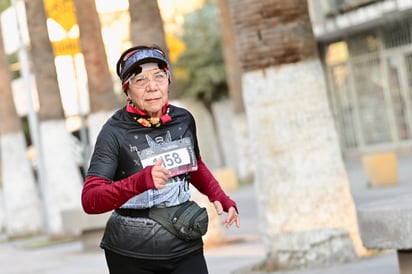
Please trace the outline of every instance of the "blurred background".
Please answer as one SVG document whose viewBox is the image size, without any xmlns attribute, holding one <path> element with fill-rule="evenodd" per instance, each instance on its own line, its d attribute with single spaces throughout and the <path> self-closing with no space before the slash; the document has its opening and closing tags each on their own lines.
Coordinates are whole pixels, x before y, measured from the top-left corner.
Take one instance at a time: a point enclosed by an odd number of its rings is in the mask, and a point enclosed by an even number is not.
<svg viewBox="0 0 412 274">
<path fill-rule="evenodd" d="M 295 6 L 291 1 L 268 0 L 262 1 L 200 0 L 195 1 L 169 0 L 148 1 L 144 0 L 1 0 L 0 5 L 1 18 L 0 69 L 0 131 L 1 135 L 0 202 L 0 232 L 10 237 L 44 234 L 62 235 L 73 210 L 80 211 L 80 193 L 94 141 L 101 126 L 116 109 L 125 105 L 126 100 L 116 73 L 116 60 L 126 48 L 140 44 L 157 44 L 166 50 L 172 66 L 171 102 L 188 108 L 196 117 L 200 145 L 204 160 L 229 191 L 247 183 L 270 191 L 256 192 L 260 211 L 269 206 L 273 215 L 281 209 L 269 201 L 282 193 L 292 193 L 293 189 L 279 190 L 284 182 L 307 187 L 316 181 L 319 192 L 328 193 L 322 180 L 343 181 L 339 186 L 348 186 L 343 159 L 360 160 L 369 186 L 393 185 L 399 183 L 398 162 L 400 157 L 410 156 L 412 145 L 412 2 L 408 0 L 311 0 Z M 316 221 L 316 225 L 308 222 L 297 228 L 267 229 L 266 245 L 270 246 L 272 234 L 323 227 L 327 221 Z M 265 215 L 260 213 L 261 221 L 270 227 L 280 224 Z M 343 189 L 339 197 L 353 204 Z M 295 195 L 294 203 L 311 193 Z M 335 202 L 333 196 L 325 205 Z"/>
</svg>

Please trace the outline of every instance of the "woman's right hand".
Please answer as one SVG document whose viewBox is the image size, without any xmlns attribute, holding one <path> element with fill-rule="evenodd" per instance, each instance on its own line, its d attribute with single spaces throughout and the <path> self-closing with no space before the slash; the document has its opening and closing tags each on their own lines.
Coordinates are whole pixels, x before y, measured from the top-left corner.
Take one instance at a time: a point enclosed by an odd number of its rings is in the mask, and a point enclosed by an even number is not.
<svg viewBox="0 0 412 274">
<path fill-rule="evenodd" d="M 162 189 L 165 187 L 169 177 L 170 177 L 170 171 L 166 169 L 162 166 L 163 160 L 161 157 L 154 165 L 152 168 L 151 173 L 154 184 L 156 189 Z"/>
</svg>

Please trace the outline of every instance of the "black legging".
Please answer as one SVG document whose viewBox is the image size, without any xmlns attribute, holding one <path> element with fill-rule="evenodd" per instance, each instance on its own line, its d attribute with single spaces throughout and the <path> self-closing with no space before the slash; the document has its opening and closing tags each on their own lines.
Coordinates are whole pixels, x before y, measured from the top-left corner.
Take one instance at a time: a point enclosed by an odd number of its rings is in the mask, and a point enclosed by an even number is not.
<svg viewBox="0 0 412 274">
<path fill-rule="evenodd" d="M 208 274 L 207 267 L 202 248 L 198 251 L 178 258 L 167 260 L 155 260 L 139 259 L 131 257 L 123 256 L 105 249 L 105 255 L 110 274 L 195 274 Z"/>
</svg>

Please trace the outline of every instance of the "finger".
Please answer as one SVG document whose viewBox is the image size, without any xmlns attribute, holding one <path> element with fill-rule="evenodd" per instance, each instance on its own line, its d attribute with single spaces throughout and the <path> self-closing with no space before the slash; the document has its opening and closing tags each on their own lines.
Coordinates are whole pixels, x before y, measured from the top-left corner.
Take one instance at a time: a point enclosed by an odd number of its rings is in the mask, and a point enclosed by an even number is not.
<svg viewBox="0 0 412 274">
<path fill-rule="evenodd" d="M 213 203 L 215 208 L 218 215 L 221 215 L 223 212 L 223 207 L 220 201 L 214 201 Z"/>
<path fill-rule="evenodd" d="M 235 223 L 236 227 L 240 228 L 240 219 L 235 208 L 234 207 L 230 207 L 228 211 L 228 215 L 226 219 L 223 222 L 228 229 L 233 223 Z"/>
<path fill-rule="evenodd" d="M 240 219 L 238 215 L 236 217 L 235 223 L 236 221 L 236 227 L 239 228 L 240 228 Z"/>
<path fill-rule="evenodd" d="M 156 189 L 161 189 L 165 187 L 169 177 L 170 177 L 170 171 L 162 167 L 163 159 L 161 158 L 159 158 L 156 162 L 152 168 L 151 173 L 154 184 Z"/>
<path fill-rule="evenodd" d="M 169 170 L 165 169 L 159 167 L 158 169 L 153 169 L 153 171 L 152 173 L 153 179 L 158 179 L 163 181 L 167 181 L 169 177 Z"/>
<path fill-rule="evenodd" d="M 238 214 L 236 213 L 234 218 L 234 222 L 237 228 L 240 228 L 240 219 Z"/>
<path fill-rule="evenodd" d="M 170 171 L 166 169 L 165 169 L 162 167 L 154 166 L 152 170 L 152 172 L 153 176 L 154 176 L 168 180 L 166 179 L 168 179 L 170 175 Z"/>
<path fill-rule="evenodd" d="M 155 186 L 157 189 L 161 189 L 165 187 L 167 183 L 167 176 L 163 175 L 154 175 L 153 177 L 153 181 L 155 185 Z"/>
<path fill-rule="evenodd" d="M 157 158 L 156 164 L 155 162 L 154 166 L 161 166 L 163 162 L 163 158 L 161 157 L 158 159 Z"/>
<path fill-rule="evenodd" d="M 235 223 L 236 227 L 239 228 L 240 228 L 240 219 L 238 215 L 234 215 L 236 216 L 231 217 L 233 216 L 228 216 L 224 222 L 224 223 L 226 227 L 227 228 L 228 228 L 233 224 Z"/>
<path fill-rule="evenodd" d="M 227 218 L 223 221 L 223 225 L 224 224 L 226 228 L 228 228 L 232 225 L 235 220 L 229 216 L 227 216 Z"/>
<path fill-rule="evenodd" d="M 161 156 L 155 163 L 152 170 L 154 171 L 152 172 L 159 172 L 159 175 L 162 176 L 162 175 L 166 176 L 166 180 L 169 176 L 170 178 L 170 171 L 162 166 L 163 162 L 163 158 Z"/>
</svg>

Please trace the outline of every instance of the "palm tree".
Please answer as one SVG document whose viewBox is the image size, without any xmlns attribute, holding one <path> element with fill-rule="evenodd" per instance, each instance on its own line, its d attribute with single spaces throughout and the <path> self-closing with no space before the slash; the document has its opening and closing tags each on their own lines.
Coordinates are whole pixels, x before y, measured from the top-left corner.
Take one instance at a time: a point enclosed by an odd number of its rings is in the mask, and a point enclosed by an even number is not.
<svg viewBox="0 0 412 274">
<path fill-rule="evenodd" d="M 264 244 L 267 252 L 266 268 L 277 269 L 310 267 L 351 260 L 365 252 L 360 239 L 357 227 L 355 206 L 350 193 L 348 181 L 331 112 L 328 104 L 324 76 L 319 58 L 308 12 L 307 1 L 264 0 L 257 2 L 231 0 L 230 4 L 233 24 L 235 28 L 236 43 L 242 69 L 243 94 L 249 125 L 250 138 L 255 166 L 255 186 Z"/>
<path fill-rule="evenodd" d="M 39 113 L 39 117 L 40 123 L 39 128 L 42 145 L 37 152 L 43 154 L 45 170 L 44 184 L 48 194 L 47 197 L 43 197 L 49 212 L 48 232 L 52 234 L 58 234 L 62 232 L 62 219 L 61 214 L 64 209 L 79 207 L 79 200 L 82 184 L 82 178 L 73 153 L 74 149 L 73 137 L 66 127 L 66 123 L 58 84 L 53 52 L 48 35 L 44 5 L 42 0 L 30 0 L 25 2 L 30 40 L 31 50 L 32 69 L 35 77 L 40 106 Z"/>
<path fill-rule="evenodd" d="M 117 98 L 113 90 L 113 80 L 108 65 L 107 57 L 101 31 L 101 25 L 94 0 L 74 0 L 77 20 L 80 32 L 80 42 L 82 53 L 84 57 L 88 81 L 88 87 L 90 94 L 91 113 L 110 110 L 118 107 Z"/>
<path fill-rule="evenodd" d="M 243 104 L 241 76 L 241 72 L 239 60 L 236 49 L 234 32 L 231 20 L 230 19 L 230 9 L 228 0 L 218 0 L 217 3 L 219 10 L 219 15 L 224 58 L 225 62 L 227 81 L 229 90 L 230 102 L 232 103 L 233 115 L 233 119 L 232 124 L 237 126 L 233 127 L 234 133 L 233 135 L 236 143 L 236 153 L 235 160 L 238 177 L 242 180 L 246 181 L 251 179 L 253 172 L 253 165 L 250 159 L 250 155 L 249 146 L 241 145 L 246 143 L 248 138 L 247 127 L 247 121 L 244 104 Z"/>
<path fill-rule="evenodd" d="M 159 8 L 158 1 L 133 0 L 129 0 L 130 28 L 130 39 L 133 45 L 149 45 L 155 44 L 161 47 L 165 52 L 170 61 L 166 40 L 163 22 Z M 176 98 L 176 92 L 170 92 L 169 99 L 171 100 Z M 176 88 L 173 80 L 169 89 L 172 91 Z M 170 64 L 170 69 L 173 70 L 172 64 Z"/>
<path fill-rule="evenodd" d="M 135 0 L 129 0 L 129 11 L 131 20 L 130 27 L 130 38 L 133 45 L 146 44 L 148 45 L 155 44 L 166 50 L 167 48 L 163 23 L 157 1 Z"/>
<path fill-rule="evenodd" d="M 233 27 L 230 18 L 229 4 L 228 0 L 219 0 L 215 2 L 217 2 L 219 10 L 219 15 L 223 48 L 224 57 L 226 65 L 226 71 L 230 97 L 233 105 L 233 109 L 235 113 L 244 113 L 244 106 L 242 98 L 241 71 L 239 61 L 236 51 L 235 39 L 233 31 Z"/>
<path fill-rule="evenodd" d="M 108 117 L 119 105 L 118 99 L 114 93 L 112 76 L 109 69 L 106 53 L 101 31 L 101 25 L 94 0 L 73 0 L 75 7 L 77 20 L 80 32 L 80 44 L 85 63 L 87 75 L 90 100 L 90 108 L 91 112 L 88 118 L 88 125 L 90 136 L 90 141 L 93 145 L 101 126 Z"/>
<path fill-rule="evenodd" d="M 18 116 L 13 99 L 10 74 L 8 69 L 9 65 L 4 51 L 3 42 L 3 38 L 0 27 L 0 77 L 3 81 L 0 81 L 0 138 L 1 180 L 3 184 L 2 198 L 4 207 L 0 211 L 4 212 L 4 224 L 2 219 L 0 225 L 5 228 L 6 234 L 10 237 L 25 235 L 39 232 L 42 228 L 42 219 L 40 201 L 31 164 L 27 156 L 27 146 L 19 117 Z"/>
</svg>

